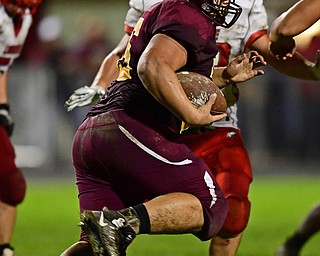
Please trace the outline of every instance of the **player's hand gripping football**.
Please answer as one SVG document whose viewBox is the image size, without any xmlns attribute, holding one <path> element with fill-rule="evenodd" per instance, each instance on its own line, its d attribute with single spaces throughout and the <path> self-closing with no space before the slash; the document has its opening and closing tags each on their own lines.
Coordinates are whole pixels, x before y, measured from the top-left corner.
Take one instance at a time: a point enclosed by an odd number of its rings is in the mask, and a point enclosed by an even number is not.
<svg viewBox="0 0 320 256">
<path fill-rule="evenodd" d="M 4 127 L 7 132 L 9 137 L 12 135 L 14 127 L 14 123 L 9 111 L 9 105 L 7 104 L 0 104 L 0 125 Z"/>
<path fill-rule="evenodd" d="M 195 109 L 195 114 L 188 113 L 188 118 L 184 120 L 182 120 L 186 123 L 187 127 L 197 127 L 206 126 L 222 119 L 226 117 L 226 113 L 212 115 L 212 114 L 211 110 L 213 105 L 214 105 L 217 98 L 217 94 L 215 93 L 210 95 L 208 101 L 204 104 L 196 108 Z"/>
<path fill-rule="evenodd" d="M 66 107 L 68 111 L 72 111 L 75 107 L 80 107 L 95 103 L 96 102 L 105 95 L 105 90 L 100 86 L 95 86 L 87 87 L 89 86 L 84 86 L 74 91 L 74 92 L 65 103 L 65 107 Z"/>
<path fill-rule="evenodd" d="M 261 55 L 259 55 L 257 51 L 250 51 L 250 52 L 242 54 L 233 59 L 225 69 L 223 73 L 223 75 L 224 79 L 229 80 L 230 83 L 238 83 L 243 82 L 252 78 L 259 75 L 263 75 L 264 73 L 265 72 L 261 69 L 256 69 L 267 64 L 264 59 Z"/>
</svg>

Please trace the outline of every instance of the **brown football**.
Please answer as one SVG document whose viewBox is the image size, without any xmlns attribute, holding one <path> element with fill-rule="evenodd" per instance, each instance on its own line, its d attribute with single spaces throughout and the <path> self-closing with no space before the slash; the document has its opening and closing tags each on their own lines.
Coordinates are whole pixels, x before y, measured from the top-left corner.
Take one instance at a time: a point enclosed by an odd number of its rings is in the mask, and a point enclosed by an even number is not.
<svg viewBox="0 0 320 256">
<path fill-rule="evenodd" d="M 211 114 L 214 115 L 225 113 L 227 109 L 227 105 L 226 100 L 223 93 L 213 81 L 209 78 L 203 75 L 194 72 L 182 71 L 177 73 L 177 76 L 186 94 L 189 99 L 194 105 L 198 107 L 204 104 L 208 101 L 210 95 L 216 92 L 217 96 L 216 100 L 211 109 Z"/>
</svg>

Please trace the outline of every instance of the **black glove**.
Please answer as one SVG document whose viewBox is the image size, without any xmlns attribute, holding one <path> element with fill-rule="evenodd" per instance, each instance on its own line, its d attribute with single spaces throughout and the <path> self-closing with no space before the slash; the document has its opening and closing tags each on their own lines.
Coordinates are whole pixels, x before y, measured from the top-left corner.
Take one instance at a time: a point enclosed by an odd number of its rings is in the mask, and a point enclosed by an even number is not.
<svg viewBox="0 0 320 256">
<path fill-rule="evenodd" d="M 9 111 L 10 109 L 8 104 L 0 104 L 0 125 L 4 127 L 7 132 L 10 138 L 11 134 L 12 135 L 14 127 L 14 123 L 11 116 Z"/>
</svg>

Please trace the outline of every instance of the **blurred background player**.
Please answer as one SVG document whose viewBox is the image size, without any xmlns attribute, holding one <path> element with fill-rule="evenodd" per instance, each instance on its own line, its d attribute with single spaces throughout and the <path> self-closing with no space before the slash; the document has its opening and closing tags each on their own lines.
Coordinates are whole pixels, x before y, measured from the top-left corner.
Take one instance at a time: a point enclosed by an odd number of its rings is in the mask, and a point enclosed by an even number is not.
<svg viewBox="0 0 320 256">
<path fill-rule="evenodd" d="M 306 30 L 312 25 L 320 19 L 320 0 L 303 0 L 298 2 L 288 10 L 278 17 L 273 23 L 271 27 L 270 38 L 271 41 L 270 48 L 273 53 L 277 58 L 281 58 L 289 61 L 296 49 L 296 45 L 294 37 Z M 278 250 L 276 254 L 278 256 L 298 256 L 303 246 L 320 228 L 320 203 L 313 208 L 302 222 L 293 235 L 289 237 L 286 241 Z M 316 76 L 320 76 L 320 70 Z M 317 64 L 320 65 L 319 61 Z"/>
<path fill-rule="evenodd" d="M 193 150 L 195 154 L 203 158 L 213 171 L 231 206 L 221 234 L 213 239 L 210 246 L 210 255 L 235 255 L 241 238 L 241 234 L 247 225 L 250 211 L 250 203 L 248 199 L 249 186 L 252 179 L 252 172 L 248 155 L 242 141 L 237 122 L 237 103 L 239 90 L 234 83 L 224 90 L 229 103 L 228 116 L 226 120 L 217 122 L 211 127 L 193 130 L 189 128 L 188 133 L 195 133 L 184 136 L 184 140 Z M 297 53 L 292 60 L 285 65 L 271 54 L 268 47 L 270 42 L 268 36 L 267 15 L 262 1 L 246 1 L 238 0 L 237 2 L 243 9 L 241 16 L 231 28 L 226 29 L 222 27 L 218 28 L 217 40 L 219 51 L 217 64 L 222 66 L 228 64 L 229 60 L 247 50 L 252 49 L 259 51 L 266 59 L 268 63 L 282 73 L 302 79 L 320 79 L 315 76 L 317 68 Z M 96 89 L 103 93 L 118 72 L 114 63 L 122 54 L 129 36 L 125 35 L 123 39 L 111 54 L 107 56 L 98 73 L 91 87 L 79 88 L 66 103 L 69 111 L 78 106 L 90 104 L 94 95 L 97 99 Z M 142 7 L 149 7 L 154 1 L 130 1 L 131 8 L 126 16 L 125 31 L 130 34 L 133 28 L 143 11 Z"/>
<path fill-rule="evenodd" d="M 276 254 L 276 256 L 298 256 L 304 244 L 316 233 L 320 230 L 320 204 L 319 204 L 314 207 L 311 210 L 307 215 L 306 217 L 301 223 L 296 230 L 285 242 L 278 250 Z"/>
<path fill-rule="evenodd" d="M 25 178 L 15 164 L 15 154 L 13 146 L 10 140 L 13 130 L 14 123 L 10 115 L 9 101 L 7 91 L 7 85 L 8 71 L 15 59 L 19 57 L 22 48 L 32 23 L 32 15 L 36 10 L 37 6 L 41 3 L 41 0 L 1 0 L 0 7 L 0 28 L 1 32 L 0 39 L 0 69 L 1 73 L 0 80 L 0 256 L 10 256 L 14 255 L 13 249 L 10 243 L 13 234 L 16 217 L 16 206 L 23 201 L 25 195 L 26 187 Z"/>
</svg>

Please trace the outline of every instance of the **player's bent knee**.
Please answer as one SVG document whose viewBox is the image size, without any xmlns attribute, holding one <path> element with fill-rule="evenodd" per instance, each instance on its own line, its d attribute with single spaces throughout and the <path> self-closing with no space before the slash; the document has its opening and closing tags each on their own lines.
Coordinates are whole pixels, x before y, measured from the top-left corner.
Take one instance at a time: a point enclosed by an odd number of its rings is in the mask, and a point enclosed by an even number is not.
<svg viewBox="0 0 320 256">
<path fill-rule="evenodd" d="M 227 216 L 219 234 L 219 236 L 227 238 L 236 236 L 242 232 L 247 226 L 249 218 L 251 205 L 250 201 L 246 198 L 241 199 L 236 197 L 228 197 L 227 200 L 229 204 L 229 208 Z"/>
<path fill-rule="evenodd" d="M 21 203 L 23 200 L 25 196 L 26 190 L 26 182 L 24 177 L 21 171 L 17 168 L 13 169 L 5 174 L 7 175 L 1 176 L 0 185 L 0 200 L 5 203 L 10 205 L 15 206 Z"/>
<path fill-rule="evenodd" d="M 219 233 L 226 217 L 228 210 L 228 204 L 226 199 L 224 198 L 219 198 L 216 203 L 214 207 L 203 207 L 204 213 L 204 224 L 202 229 L 200 233 L 196 234 L 196 235 L 200 240 L 205 241 L 212 239 L 215 236 Z"/>
</svg>

